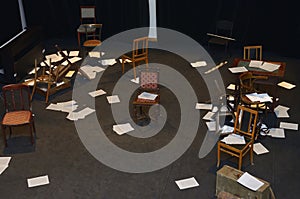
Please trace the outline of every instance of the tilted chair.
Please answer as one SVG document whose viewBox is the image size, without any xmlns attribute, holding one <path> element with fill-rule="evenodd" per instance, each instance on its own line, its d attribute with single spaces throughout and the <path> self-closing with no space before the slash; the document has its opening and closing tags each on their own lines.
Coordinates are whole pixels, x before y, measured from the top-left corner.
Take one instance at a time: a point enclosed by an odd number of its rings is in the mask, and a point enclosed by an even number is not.
<svg viewBox="0 0 300 199">
<path fill-rule="evenodd" d="M 262 45 L 257 45 L 253 46 L 244 46 L 244 54 L 243 58 L 245 59 L 252 60 L 250 59 L 255 60 L 260 60 L 261 62 L 262 58 Z"/>
<path fill-rule="evenodd" d="M 155 69 L 146 69 L 141 71 L 140 70 L 139 77 L 140 86 L 137 92 L 137 94 L 133 102 L 134 112 L 135 119 L 137 120 L 139 119 L 138 115 L 141 115 L 141 118 L 145 118 L 142 116 L 143 112 L 143 107 L 151 107 L 152 105 L 156 105 L 160 103 L 159 83 L 159 72 Z M 157 96 L 154 100 L 146 99 L 139 98 L 138 96 L 143 93 L 144 92 L 145 92 L 157 95 Z"/>
<path fill-rule="evenodd" d="M 86 31 L 83 25 L 84 24 L 96 23 L 96 6 L 80 6 L 80 24 L 78 28 L 77 27 L 77 32 L 78 46 L 81 46 L 81 35 L 85 34 L 86 32 Z M 94 29 L 88 29 L 88 32 L 91 33 L 95 31 Z"/>
<path fill-rule="evenodd" d="M 2 87 L 4 101 L 5 111 L 1 124 L 2 126 L 3 135 L 5 147 L 7 147 L 7 143 L 6 128 L 8 127 L 10 131 L 10 137 L 12 133 L 12 128 L 19 126 L 25 125 L 29 125 L 31 139 L 31 143 L 34 144 L 34 138 L 35 128 L 33 114 L 31 110 L 30 89 L 28 85 L 20 84 L 10 84 Z"/>
<path fill-rule="evenodd" d="M 128 62 L 133 65 L 134 79 L 136 79 L 136 67 L 138 63 L 138 62 L 143 61 L 148 65 L 148 44 L 149 38 L 147 37 L 142 37 L 133 40 L 133 48 L 131 54 L 126 55 L 126 54 L 121 56 L 122 62 L 122 73 L 124 73 L 125 67 L 125 63 Z"/>
<path fill-rule="evenodd" d="M 227 144 L 225 143 L 221 140 L 218 141 L 217 146 L 217 167 L 221 166 L 220 165 L 221 157 L 221 152 L 226 153 L 230 155 L 238 158 L 238 169 L 241 170 L 243 157 L 248 153 L 250 153 L 250 159 L 251 165 L 253 162 L 253 146 L 257 132 L 258 113 L 257 111 L 250 108 L 244 106 L 238 105 L 234 124 L 234 129 L 232 133 L 230 134 L 241 136 L 243 136 L 245 140 L 245 144 Z"/>
</svg>

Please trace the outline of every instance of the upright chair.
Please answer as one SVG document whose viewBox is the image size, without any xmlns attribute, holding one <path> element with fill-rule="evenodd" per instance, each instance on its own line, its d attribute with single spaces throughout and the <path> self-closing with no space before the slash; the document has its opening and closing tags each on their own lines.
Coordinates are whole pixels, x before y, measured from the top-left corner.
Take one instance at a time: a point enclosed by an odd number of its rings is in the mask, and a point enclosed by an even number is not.
<svg viewBox="0 0 300 199">
<path fill-rule="evenodd" d="M 87 48 L 93 48 L 97 46 L 100 46 L 101 44 L 102 25 L 103 24 L 85 24 L 83 25 L 85 32 L 85 40 L 83 44 L 84 47 Z M 90 32 L 88 31 L 92 29 L 95 31 L 91 32 Z"/>
<path fill-rule="evenodd" d="M 33 134 L 36 132 L 34 122 L 33 115 L 31 109 L 30 90 L 28 85 L 20 84 L 9 84 L 2 87 L 4 102 L 5 112 L 1 123 L 2 127 L 4 141 L 5 147 L 7 147 L 7 143 L 6 128 L 8 127 L 10 131 L 10 137 L 12 133 L 12 128 L 19 126 L 25 125 L 29 125 L 30 134 L 31 138 L 31 143 L 34 144 L 34 139 Z"/>
<path fill-rule="evenodd" d="M 251 60 L 249 59 L 256 60 L 260 60 L 261 62 L 262 58 L 262 45 L 258 45 L 254 46 L 244 46 L 244 54 L 243 58 L 246 59 Z"/>
<path fill-rule="evenodd" d="M 141 118 L 144 118 L 143 114 L 143 107 L 151 107 L 152 105 L 156 105 L 160 103 L 159 85 L 158 80 L 159 82 L 159 72 L 155 69 L 151 70 L 147 68 L 148 69 L 140 71 L 139 78 L 140 86 L 137 92 L 137 94 L 133 102 L 134 114 L 136 121 L 140 118 L 138 117 L 141 116 Z M 153 94 L 157 96 L 155 99 L 148 99 L 142 98 L 139 96 L 143 93 L 148 93 Z"/>
<path fill-rule="evenodd" d="M 253 162 L 253 146 L 255 139 L 255 138 L 257 131 L 256 126 L 257 128 L 257 123 L 258 113 L 257 111 L 247 107 L 238 105 L 237 109 L 233 132 L 230 134 L 238 136 L 243 136 L 245 140 L 245 144 L 227 144 L 222 141 L 223 140 L 218 141 L 217 146 L 218 146 L 217 151 L 217 167 L 221 166 L 220 165 L 220 162 L 221 152 L 223 152 L 238 158 L 238 169 L 241 170 L 243 157 L 248 153 L 250 153 L 250 160 L 252 164 Z"/>
<path fill-rule="evenodd" d="M 131 54 L 126 55 L 126 54 L 121 56 L 122 62 L 122 73 L 124 73 L 125 63 L 128 62 L 132 64 L 133 66 L 134 75 L 134 79 L 136 79 L 136 68 L 135 68 L 138 63 L 138 62 L 143 61 L 148 65 L 148 41 L 149 41 L 148 37 L 142 37 L 133 40 L 133 48 Z"/>
<path fill-rule="evenodd" d="M 84 24 L 96 23 L 96 6 L 80 6 L 80 24 L 78 28 L 77 29 L 78 46 L 81 46 L 81 35 L 86 33 L 86 31 L 83 25 Z M 89 34 L 90 33 L 94 32 L 94 29 L 90 28 L 92 29 L 88 29 Z"/>
</svg>

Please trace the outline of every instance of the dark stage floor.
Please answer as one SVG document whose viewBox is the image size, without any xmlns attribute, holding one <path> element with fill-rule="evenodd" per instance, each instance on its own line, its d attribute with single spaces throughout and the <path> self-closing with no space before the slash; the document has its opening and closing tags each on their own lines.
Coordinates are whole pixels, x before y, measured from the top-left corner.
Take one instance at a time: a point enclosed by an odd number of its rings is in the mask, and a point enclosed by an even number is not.
<svg viewBox="0 0 300 199">
<path fill-rule="evenodd" d="M 164 125 L 156 135 L 146 138 L 138 138 L 127 134 L 120 136 L 113 132 L 112 127 L 116 122 L 112 111 L 113 105 L 107 103 L 105 96 L 100 96 L 94 99 L 87 95 L 89 80 L 79 76 L 74 84 L 88 100 L 81 104 L 79 108 L 87 106 L 94 106 L 95 112 L 76 123 L 66 119 L 67 113 L 48 110 L 43 98 L 37 94 L 33 101 L 33 108 L 37 133 L 36 145 L 31 147 L 26 129 L 22 129 L 8 141 L 8 148 L 4 148 L 3 140 L 0 140 L 1 156 L 12 156 L 9 166 L 0 176 L 0 188 L 1 198 L 18 199 L 24 198 L 63 199 L 86 198 L 117 199 L 166 199 L 185 198 L 194 199 L 198 198 L 209 199 L 215 198 L 217 150 L 215 145 L 205 158 L 198 158 L 199 151 L 204 140 L 207 129 L 205 120 L 192 117 L 197 114 L 193 103 L 189 107 L 191 112 L 186 114 L 185 118 L 181 118 L 183 104 L 166 84 L 161 87 L 161 103 L 168 116 Z M 285 130 L 285 139 L 266 137 L 259 137 L 258 141 L 262 143 L 270 152 L 266 154 L 254 156 L 254 165 L 250 165 L 248 155 L 244 160 L 242 170 L 250 173 L 269 182 L 277 199 L 295 199 L 300 197 L 300 175 L 299 168 L 300 162 L 299 131 Z M 299 90 L 300 81 L 298 75 L 300 71 L 300 59 L 286 57 L 270 52 L 263 51 L 264 60 L 281 61 L 286 63 L 286 72 L 283 80 L 293 83 L 297 86 L 290 90 L 278 87 L 279 104 L 290 107 L 290 118 L 277 119 L 271 113 L 266 121 L 270 127 L 278 127 L 280 121 L 298 123 L 300 119 L 299 112 L 299 103 L 300 99 Z M 201 76 L 189 64 L 184 58 L 169 52 L 160 50 L 150 50 L 149 61 L 170 66 L 182 75 L 190 85 L 194 92 L 198 102 L 204 102 L 209 100 L 208 87 Z M 208 50 L 216 64 L 227 59 L 228 63 L 219 69 L 225 87 L 230 83 L 234 83 L 236 76 L 230 73 L 228 68 L 235 57 L 242 57 L 242 49 L 238 47 L 233 47 L 228 55 L 224 54 L 224 48 L 212 48 Z M 122 70 L 120 62 L 107 68 L 99 82 L 96 86 L 106 91 L 108 96 L 112 94 L 117 81 L 122 77 Z M 75 37 L 70 39 L 54 39 L 45 41 L 46 50 L 50 52 L 55 44 L 59 44 L 62 49 L 73 50 L 78 49 Z M 180 191 L 174 181 L 194 176 L 199 183 L 198 187 Z M 26 178 L 49 175 L 50 185 L 28 188 Z M 193 138 L 188 131 L 178 141 L 177 136 L 180 125 L 184 124 L 188 125 L 193 121 L 199 126 Z M 68 89 L 51 97 L 50 103 L 68 101 L 72 99 L 72 89 Z M 221 166 L 226 164 L 237 168 L 237 159 L 222 154 Z M 142 162 L 132 154 L 148 154 L 156 151 L 160 151 Z M 130 153 L 128 157 L 112 150 L 112 146 L 106 143 L 112 143 L 120 149 Z M 95 121 L 99 123 L 105 135 L 99 139 L 99 135 L 90 134 L 100 127 L 95 125 Z M 97 160 L 89 151 L 97 150 L 99 146 L 102 161 Z M 189 140 L 191 144 L 181 156 L 177 154 L 177 150 L 181 149 Z M 189 91 L 183 89 L 184 100 L 193 101 Z M 128 80 L 128 85 L 132 87 L 132 73 L 126 73 L 123 77 Z M 170 157 L 175 160 L 157 170 L 151 169 L 168 161 Z M 163 150 L 165 145 L 176 146 L 174 151 Z M 132 171 L 145 171 L 147 166 L 149 172 L 133 173 L 122 171 L 122 169 Z M 92 142 L 86 148 L 82 140 Z M 128 102 L 129 115 L 133 107 Z M 200 118 L 204 117 L 205 111 L 200 111 Z M 1 114 L 3 114 L 3 100 L 1 100 Z M 126 71 L 132 68 L 127 64 Z M 173 80 L 177 84 L 181 79 Z M 206 70 L 210 68 L 199 69 Z"/>
</svg>

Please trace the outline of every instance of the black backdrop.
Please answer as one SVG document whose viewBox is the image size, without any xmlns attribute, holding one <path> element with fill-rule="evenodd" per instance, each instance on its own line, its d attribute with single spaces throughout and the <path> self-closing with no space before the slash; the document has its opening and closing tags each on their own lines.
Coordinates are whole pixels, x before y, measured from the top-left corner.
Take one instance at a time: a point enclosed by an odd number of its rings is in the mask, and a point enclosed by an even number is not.
<svg viewBox="0 0 300 199">
<path fill-rule="evenodd" d="M 199 42 L 204 44 L 207 39 L 206 33 L 213 31 L 215 19 L 226 18 L 234 20 L 234 36 L 237 40 L 236 45 L 262 44 L 266 50 L 270 50 L 293 56 L 299 57 L 297 49 L 300 43 L 300 15 L 295 4 L 297 1 L 292 2 L 285 1 L 263 0 L 187 0 L 183 1 L 173 0 L 157 0 L 157 23 L 159 27 L 170 28 L 181 32 L 190 36 Z M 24 5 L 28 27 L 37 25 L 42 26 L 47 37 L 70 36 L 76 37 L 76 29 L 79 24 L 79 5 L 96 5 L 96 13 L 98 22 L 103 24 L 103 35 L 104 39 L 119 32 L 133 28 L 147 26 L 149 18 L 148 13 L 148 0 L 42 0 L 25 0 Z"/>
</svg>

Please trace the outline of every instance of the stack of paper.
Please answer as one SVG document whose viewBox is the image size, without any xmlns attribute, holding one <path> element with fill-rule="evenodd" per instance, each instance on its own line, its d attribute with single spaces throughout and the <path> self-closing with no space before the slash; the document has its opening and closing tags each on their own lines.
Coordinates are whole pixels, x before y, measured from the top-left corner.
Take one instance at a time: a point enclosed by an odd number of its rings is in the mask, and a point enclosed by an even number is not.
<svg viewBox="0 0 300 199">
<path fill-rule="evenodd" d="M 181 190 L 189 188 L 191 188 L 199 186 L 199 184 L 194 177 L 192 177 L 190 178 L 184 179 L 175 181 L 175 182 L 179 188 Z"/>
<path fill-rule="evenodd" d="M 278 119 L 279 118 L 288 118 L 289 116 L 288 112 L 287 112 L 290 108 L 285 106 L 279 105 L 275 108 L 274 107 L 274 111 Z"/>
<path fill-rule="evenodd" d="M 45 108 L 48 110 L 60 111 L 65 112 L 71 112 L 77 109 L 78 105 L 77 105 L 75 100 L 70 100 L 72 101 L 60 102 L 56 104 L 52 103 L 48 106 Z"/>
<path fill-rule="evenodd" d="M 229 135 L 222 139 L 221 141 L 227 144 L 245 144 L 245 141 L 244 136 L 239 135 L 235 134 L 229 134 Z"/>
<path fill-rule="evenodd" d="M 79 119 L 83 119 L 88 115 L 94 112 L 95 112 L 95 110 L 88 107 L 87 107 L 82 110 L 78 112 L 69 112 L 68 116 L 66 118 L 72 121 L 77 121 Z"/>
<path fill-rule="evenodd" d="M 277 85 L 287 89 L 291 89 L 295 87 L 297 85 L 294 85 L 290 83 L 283 81 L 277 84 Z"/>
<path fill-rule="evenodd" d="M 118 135 L 122 135 L 129 132 L 134 130 L 130 123 L 127 123 L 123 124 L 113 125 L 113 131 L 115 131 Z"/>
<path fill-rule="evenodd" d="M 27 179 L 27 183 L 29 188 L 38 186 L 45 185 L 50 183 L 49 180 L 48 175 L 44 175 L 46 176 L 42 176 L 33 178 Z"/>
<path fill-rule="evenodd" d="M 99 63 L 100 63 L 104 66 L 110 65 L 111 66 L 115 64 L 116 63 L 117 63 L 115 59 L 106 59 L 104 60 L 100 60 Z"/>
<path fill-rule="evenodd" d="M 199 61 L 191 63 L 192 67 L 197 67 L 206 66 L 207 65 L 206 61 Z"/>
<path fill-rule="evenodd" d="M 213 105 L 212 104 L 200 103 L 196 103 L 195 109 L 196 108 L 197 109 L 208 110 L 212 110 Z"/>
<path fill-rule="evenodd" d="M 264 147 L 261 143 L 255 143 L 253 146 L 253 148 L 254 152 L 258 155 L 264 154 L 269 152 L 269 150 Z"/>
<path fill-rule="evenodd" d="M 292 130 L 298 130 L 298 124 L 296 123 L 282 122 L 280 122 L 280 128 Z"/>
<path fill-rule="evenodd" d="M 139 99 L 154 100 L 155 100 L 158 95 L 157 94 L 153 94 L 148 92 L 144 92 L 139 95 L 138 96 Z"/>
<path fill-rule="evenodd" d="M 249 99 L 250 100 L 253 102 L 272 102 L 272 98 L 266 93 L 262 93 L 260 94 L 256 93 L 252 93 L 250 94 L 246 94 L 246 95 Z"/>
<path fill-rule="evenodd" d="M 93 91 L 88 93 L 90 96 L 95 97 L 106 94 L 106 92 L 104 90 L 100 89 L 99 90 Z"/>
<path fill-rule="evenodd" d="M 102 67 L 96 66 L 85 65 L 85 66 L 80 67 L 79 72 L 84 76 L 90 80 L 95 78 L 96 77 L 96 73 L 99 72 L 103 71 L 104 69 Z"/>
<path fill-rule="evenodd" d="M 3 173 L 6 168 L 8 168 L 10 160 L 11 160 L 11 157 L 0 157 L 0 175 Z"/>
<path fill-rule="evenodd" d="M 119 95 L 114 95 L 112 96 L 107 96 L 107 99 L 109 104 L 118 103 L 120 102 L 120 100 L 118 96 Z"/>
<path fill-rule="evenodd" d="M 264 185 L 265 184 L 253 176 L 246 172 L 237 180 L 237 182 L 250 189 L 254 191 L 257 191 L 260 187 Z"/>
</svg>

